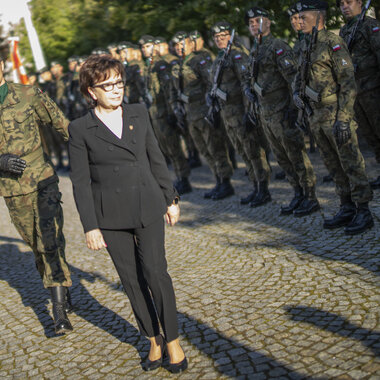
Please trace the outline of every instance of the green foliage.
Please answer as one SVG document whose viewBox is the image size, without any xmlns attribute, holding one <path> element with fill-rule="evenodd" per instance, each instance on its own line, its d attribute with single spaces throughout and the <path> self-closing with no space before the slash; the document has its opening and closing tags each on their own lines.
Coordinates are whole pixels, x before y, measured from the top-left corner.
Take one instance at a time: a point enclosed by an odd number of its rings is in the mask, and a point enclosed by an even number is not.
<svg viewBox="0 0 380 380">
<path fill-rule="evenodd" d="M 146 34 L 171 38 L 174 33 L 179 30 L 191 31 L 197 29 L 205 36 L 206 40 L 210 38 L 209 29 L 214 23 L 223 19 L 232 23 L 241 35 L 249 35 L 244 19 L 245 10 L 255 4 L 273 12 L 273 24 L 272 31 L 274 35 L 287 39 L 293 36 L 286 11 L 291 2 L 287 0 L 266 0 L 254 1 L 250 3 L 244 0 L 167 0 L 163 1 L 151 0 L 146 1 L 140 0 L 31 0 L 33 21 L 38 33 L 43 50 L 48 62 L 55 60 L 65 61 L 71 55 L 82 55 L 89 54 L 95 47 L 106 47 L 109 43 L 127 40 L 136 42 L 141 35 Z M 335 0 L 328 0 L 330 6 L 328 28 L 337 28 L 343 22 L 339 11 L 335 5 Z M 23 56 L 30 62 L 31 56 L 25 31 L 22 24 L 18 30 L 22 37 L 20 45 Z"/>
</svg>

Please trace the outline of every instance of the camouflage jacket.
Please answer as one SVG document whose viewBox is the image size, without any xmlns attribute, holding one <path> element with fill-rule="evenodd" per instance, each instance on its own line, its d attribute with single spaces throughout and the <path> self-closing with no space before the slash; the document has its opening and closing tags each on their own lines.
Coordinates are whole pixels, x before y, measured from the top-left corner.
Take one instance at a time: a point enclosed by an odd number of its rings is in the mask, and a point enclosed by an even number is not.
<svg viewBox="0 0 380 380">
<path fill-rule="evenodd" d="M 205 48 L 203 48 L 193 53 L 198 54 L 199 54 L 203 55 L 206 59 L 212 62 L 215 58 L 215 54 L 211 51 Z"/>
<path fill-rule="evenodd" d="M 209 78 L 212 62 L 204 54 L 200 54 L 197 52 L 193 52 L 187 57 L 185 59 L 182 65 L 182 76 L 183 86 L 182 93 L 187 101 L 182 100 L 180 94 L 180 81 L 181 63 L 177 63 L 172 67 L 173 87 L 173 91 L 171 95 L 171 101 L 173 105 L 178 101 L 182 101 L 185 107 L 188 120 L 196 120 L 206 115 L 207 111 L 207 106 L 205 100 L 205 95 L 209 88 Z"/>
<path fill-rule="evenodd" d="M 380 22 L 377 20 L 370 17 L 365 17 L 364 21 L 359 25 L 352 43 L 351 51 L 351 55 L 355 70 L 355 75 L 358 93 L 370 90 L 380 86 Z M 356 16 L 340 29 L 340 36 L 347 42 L 348 39 L 356 23 Z"/>
<path fill-rule="evenodd" d="M 128 99 L 128 103 L 132 104 L 133 103 L 139 103 L 140 99 L 144 99 L 146 90 L 143 76 L 144 72 L 144 65 L 143 61 L 133 60 L 127 64 L 125 68 L 126 80 L 125 93 Z"/>
<path fill-rule="evenodd" d="M 298 60 L 298 58 L 301 53 L 301 48 L 302 42 L 304 38 L 304 34 L 300 32 L 298 32 L 297 38 L 294 44 L 293 48 L 293 52 L 296 59 Z"/>
<path fill-rule="evenodd" d="M 223 91 L 227 93 L 227 101 L 225 102 L 218 98 L 221 107 L 228 105 L 239 105 L 244 104 L 245 100 L 242 91 L 245 87 L 246 83 L 245 82 L 247 76 L 248 62 L 248 53 L 247 49 L 234 45 L 231 50 L 229 57 L 223 69 L 222 78 L 219 88 Z M 212 84 L 217 66 L 222 58 L 223 51 L 220 51 L 214 61 L 211 69 L 210 78 L 211 85 Z"/>
<path fill-rule="evenodd" d="M 290 46 L 283 41 L 270 35 L 264 37 L 261 45 L 253 44 L 249 59 L 250 68 L 248 72 L 252 72 L 252 65 L 257 48 L 258 50 L 257 60 L 258 64 L 256 83 L 251 84 L 251 88 L 254 88 L 258 98 L 260 106 L 264 112 L 277 112 L 290 105 L 291 99 L 291 86 L 297 70 L 297 63 L 295 59 L 294 54 Z M 254 84 L 257 86 L 253 87 Z"/>
<path fill-rule="evenodd" d="M 63 137 L 67 142 L 68 138 L 68 121 L 64 116 L 55 103 L 44 93 L 35 87 L 8 83 L 9 92 L 3 104 L 0 105 L 0 155 L 8 153 L 14 154 L 19 156 L 27 162 L 27 167 L 21 176 L 0 171 L 0 196 L 14 196 L 34 192 L 42 186 L 57 180 L 53 167 L 51 163 L 43 152 L 39 130 L 39 123 L 48 124 L 55 128 Z"/>
<path fill-rule="evenodd" d="M 308 86 L 322 97 L 321 104 L 327 104 L 335 103 L 337 106 L 337 120 L 344 121 L 350 121 L 353 117 L 354 112 L 353 107 L 356 95 L 356 87 L 354 75 L 354 68 L 347 48 L 342 38 L 324 29 L 318 32 L 317 41 L 311 54 L 311 63 Z M 300 90 L 300 73 L 298 70 L 293 85 L 296 92 Z M 299 59 L 299 68 L 302 62 L 307 46 L 307 39 L 302 41 L 302 53 Z"/>
</svg>

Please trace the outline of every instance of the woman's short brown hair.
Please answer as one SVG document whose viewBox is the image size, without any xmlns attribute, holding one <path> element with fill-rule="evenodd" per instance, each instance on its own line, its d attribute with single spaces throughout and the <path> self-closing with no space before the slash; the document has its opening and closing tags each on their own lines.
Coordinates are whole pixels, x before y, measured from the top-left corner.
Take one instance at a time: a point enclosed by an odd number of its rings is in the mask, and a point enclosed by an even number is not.
<svg viewBox="0 0 380 380">
<path fill-rule="evenodd" d="M 89 95 L 88 88 L 93 86 L 98 83 L 107 80 L 110 76 L 113 69 L 118 75 L 119 73 L 125 82 L 125 70 L 123 64 L 118 60 L 111 57 L 113 56 L 102 54 L 104 55 L 91 55 L 83 64 L 79 72 L 80 91 L 86 99 L 92 109 L 96 106 L 96 101 Z"/>
</svg>

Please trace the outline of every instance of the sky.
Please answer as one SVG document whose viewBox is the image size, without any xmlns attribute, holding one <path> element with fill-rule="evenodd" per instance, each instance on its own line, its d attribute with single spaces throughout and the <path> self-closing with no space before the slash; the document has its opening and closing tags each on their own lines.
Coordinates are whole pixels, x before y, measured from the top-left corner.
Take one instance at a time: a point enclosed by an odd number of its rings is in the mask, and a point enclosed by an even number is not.
<svg viewBox="0 0 380 380">
<path fill-rule="evenodd" d="M 17 23 L 22 16 L 22 11 L 26 4 L 27 0 L 0 0 L 0 21 L 2 25 L 5 32 L 9 29 L 9 23 Z"/>
</svg>

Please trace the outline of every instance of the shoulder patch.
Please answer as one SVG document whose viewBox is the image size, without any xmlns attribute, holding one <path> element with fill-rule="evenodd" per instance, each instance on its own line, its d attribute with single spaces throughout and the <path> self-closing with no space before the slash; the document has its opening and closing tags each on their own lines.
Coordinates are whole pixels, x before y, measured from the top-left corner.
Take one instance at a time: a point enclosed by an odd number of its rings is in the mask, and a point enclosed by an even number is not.
<svg viewBox="0 0 380 380">
<path fill-rule="evenodd" d="M 209 56 L 206 57 L 207 60 L 211 60 L 211 57 Z"/>
<path fill-rule="evenodd" d="M 206 62 L 206 60 L 203 60 L 199 62 L 200 65 L 204 65 Z"/>
<path fill-rule="evenodd" d="M 282 49 L 278 49 L 277 51 L 276 49 L 276 54 L 279 56 L 283 54 L 284 52 L 284 50 Z"/>
<path fill-rule="evenodd" d="M 374 27 L 373 26 L 372 31 L 373 33 L 378 32 L 380 31 L 380 27 L 378 26 Z"/>
<path fill-rule="evenodd" d="M 237 56 L 236 54 L 234 58 L 237 60 L 242 58 L 242 55 L 241 54 L 237 54 Z"/>
<path fill-rule="evenodd" d="M 337 50 L 341 50 L 341 46 L 342 45 L 338 44 L 332 47 L 332 48 L 334 52 L 339 51 Z"/>
<path fill-rule="evenodd" d="M 161 65 L 160 68 L 160 70 L 165 70 L 166 69 L 166 65 Z"/>
<path fill-rule="evenodd" d="M 170 62 L 172 66 L 173 65 L 178 64 L 178 61 L 176 60 L 174 60 Z"/>
</svg>

